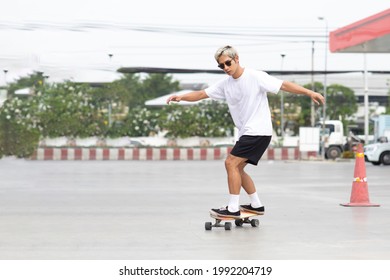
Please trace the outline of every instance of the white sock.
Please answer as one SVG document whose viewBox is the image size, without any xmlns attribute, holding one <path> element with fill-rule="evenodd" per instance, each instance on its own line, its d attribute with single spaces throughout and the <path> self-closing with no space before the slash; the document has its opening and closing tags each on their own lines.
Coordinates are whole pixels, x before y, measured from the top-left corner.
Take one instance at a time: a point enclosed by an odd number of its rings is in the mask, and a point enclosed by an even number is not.
<svg viewBox="0 0 390 280">
<path fill-rule="evenodd" d="M 249 196 L 251 201 L 251 205 L 253 208 L 257 208 L 263 206 L 262 202 L 261 202 L 257 193 L 256 191 L 255 193 L 254 193 L 250 195 Z"/>
<path fill-rule="evenodd" d="M 237 195 L 230 194 L 229 199 L 228 210 L 231 212 L 235 212 L 239 211 L 239 197 L 241 196 Z"/>
</svg>

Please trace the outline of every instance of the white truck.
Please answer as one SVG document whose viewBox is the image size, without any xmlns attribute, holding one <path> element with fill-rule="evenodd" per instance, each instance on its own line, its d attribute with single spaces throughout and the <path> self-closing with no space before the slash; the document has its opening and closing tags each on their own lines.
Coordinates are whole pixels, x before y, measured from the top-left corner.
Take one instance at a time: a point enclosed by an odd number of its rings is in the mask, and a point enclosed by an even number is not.
<svg viewBox="0 0 390 280">
<path fill-rule="evenodd" d="M 335 159 L 341 156 L 344 151 L 353 151 L 354 147 L 359 143 L 364 143 L 364 140 L 356 136 L 350 131 L 346 137 L 344 134 L 344 130 L 343 123 L 339 120 L 327 120 L 325 123 L 325 132 L 323 132 L 324 138 L 325 158 L 330 159 Z M 372 163 L 377 165 L 379 164 L 390 165 L 390 150 L 388 141 L 390 141 L 390 115 L 381 115 L 373 121 L 375 125 L 374 130 L 374 139 L 376 139 L 377 143 L 365 146 L 366 161 L 372 162 Z M 317 123 L 317 127 L 322 127 L 323 123 Z"/>
<path fill-rule="evenodd" d="M 335 159 L 340 157 L 344 151 L 350 151 L 359 143 L 365 142 L 356 136 L 351 132 L 350 132 L 348 136 L 344 136 L 344 130 L 343 123 L 339 120 L 325 120 L 325 130 L 321 134 L 324 138 L 325 158 L 330 159 Z M 322 129 L 323 123 L 317 123 L 316 127 L 321 127 Z"/>
</svg>

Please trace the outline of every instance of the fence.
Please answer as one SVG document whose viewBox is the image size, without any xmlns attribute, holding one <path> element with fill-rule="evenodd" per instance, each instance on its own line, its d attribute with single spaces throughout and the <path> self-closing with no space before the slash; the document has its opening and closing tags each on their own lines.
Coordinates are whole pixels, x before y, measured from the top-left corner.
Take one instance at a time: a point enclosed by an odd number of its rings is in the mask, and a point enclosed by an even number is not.
<svg viewBox="0 0 390 280">
<path fill-rule="evenodd" d="M 225 159 L 230 152 L 232 147 L 195 148 L 154 148 L 150 147 L 144 148 L 84 148 L 72 147 L 70 148 L 38 148 L 31 158 L 33 160 L 220 160 Z M 317 152 L 300 152 L 298 148 L 275 148 L 269 147 L 263 155 L 262 160 L 305 160 L 316 159 L 318 156 Z"/>
</svg>

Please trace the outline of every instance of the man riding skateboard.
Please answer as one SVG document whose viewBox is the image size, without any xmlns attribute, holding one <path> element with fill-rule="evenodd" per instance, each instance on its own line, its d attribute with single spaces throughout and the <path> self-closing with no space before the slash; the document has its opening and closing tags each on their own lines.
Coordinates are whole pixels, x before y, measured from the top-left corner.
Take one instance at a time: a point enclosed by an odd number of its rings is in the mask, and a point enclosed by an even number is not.
<svg viewBox="0 0 390 280">
<path fill-rule="evenodd" d="M 240 210 L 247 211 L 260 215 L 264 214 L 265 209 L 258 195 L 253 181 L 244 169 L 247 164 L 257 165 L 260 159 L 270 143 L 272 135 L 272 126 L 271 115 L 268 102 L 267 93 L 277 93 L 281 90 L 296 94 L 302 94 L 311 98 L 317 104 L 324 104 L 324 97 L 320 94 L 288 81 L 284 81 L 269 75 L 265 72 L 243 67 L 240 64 L 238 52 L 231 46 L 223 46 L 216 51 L 215 56 L 218 66 L 229 76 L 204 90 L 194 91 L 181 95 L 172 95 L 167 100 L 168 105 L 171 101 L 196 101 L 208 98 L 226 101 L 234 123 L 238 130 L 239 137 L 232 150 L 225 160 L 225 166 L 227 174 L 229 193 L 228 205 L 219 209 L 212 209 L 211 213 L 223 217 L 237 217 L 241 215 Z M 241 186 L 250 197 L 250 204 L 240 206 L 239 201 Z"/>
</svg>

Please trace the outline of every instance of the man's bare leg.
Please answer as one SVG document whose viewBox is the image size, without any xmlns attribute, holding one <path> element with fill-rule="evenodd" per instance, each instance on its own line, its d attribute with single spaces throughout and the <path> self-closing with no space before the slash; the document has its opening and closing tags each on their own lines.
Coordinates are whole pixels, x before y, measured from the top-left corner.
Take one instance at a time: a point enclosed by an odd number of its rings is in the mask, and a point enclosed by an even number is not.
<svg viewBox="0 0 390 280">
<path fill-rule="evenodd" d="M 242 170 L 242 165 L 246 163 L 245 162 L 247 159 L 234 156 L 230 154 L 229 154 L 226 160 L 225 161 L 225 166 L 227 173 L 228 181 L 229 193 L 235 195 L 239 195 L 242 184 L 242 178 L 241 174 Z"/>
<path fill-rule="evenodd" d="M 257 208 L 263 206 L 261 202 L 257 193 L 255 185 L 251 177 L 246 173 L 244 169 L 247 164 L 245 161 L 244 163 L 240 165 L 241 175 L 242 186 L 246 192 L 248 194 L 251 201 L 251 205 L 255 208 Z"/>
<path fill-rule="evenodd" d="M 256 189 L 253 181 L 251 177 L 246 173 L 244 169 L 247 164 L 246 161 L 239 166 L 241 177 L 242 186 L 248 195 L 250 195 L 256 192 Z"/>
<path fill-rule="evenodd" d="M 234 156 L 230 154 L 225 161 L 225 166 L 227 173 L 228 184 L 230 196 L 229 195 L 228 211 L 235 212 L 239 211 L 240 206 L 239 201 L 240 190 L 242 184 L 241 171 L 240 167 L 247 159 Z"/>
</svg>

